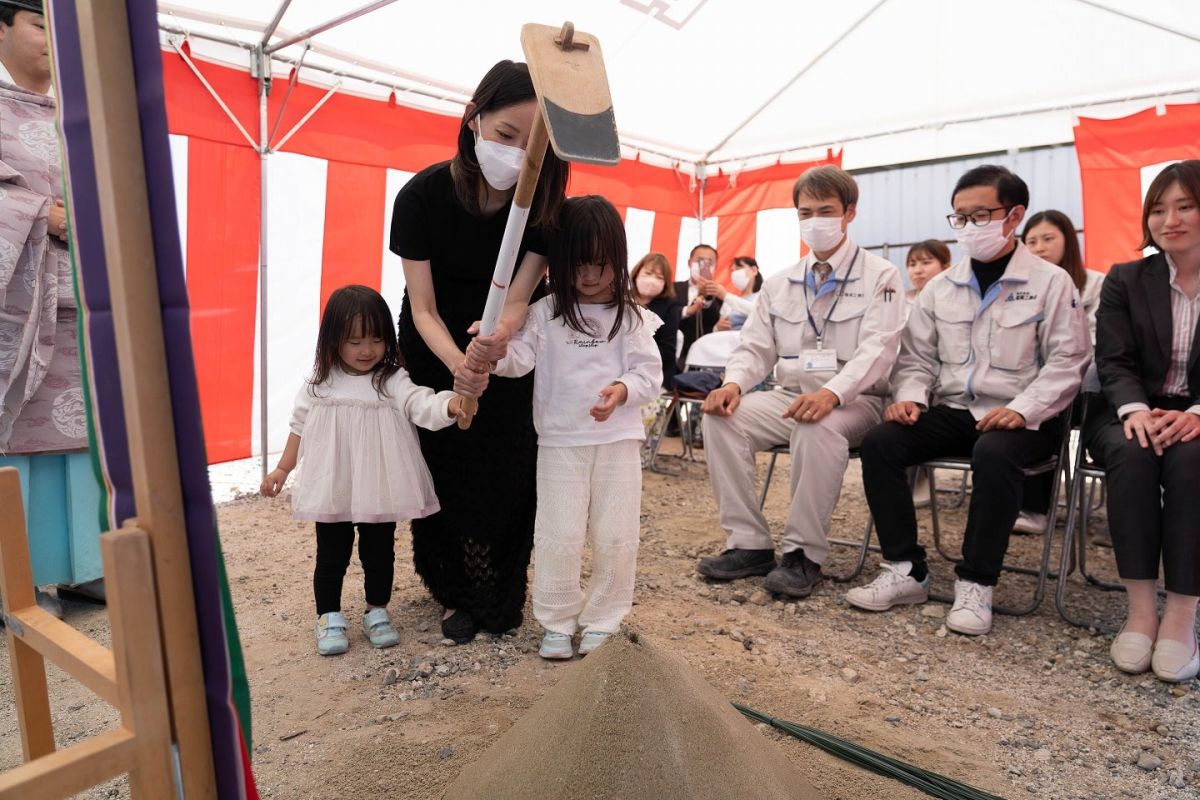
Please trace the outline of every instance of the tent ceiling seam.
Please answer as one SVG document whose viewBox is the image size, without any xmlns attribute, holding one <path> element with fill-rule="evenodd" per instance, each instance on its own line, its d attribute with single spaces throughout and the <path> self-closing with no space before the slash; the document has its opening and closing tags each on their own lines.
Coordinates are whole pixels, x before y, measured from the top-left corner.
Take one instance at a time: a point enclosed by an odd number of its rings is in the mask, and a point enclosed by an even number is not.
<svg viewBox="0 0 1200 800">
<path fill-rule="evenodd" d="M 1148 100 L 1160 100 L 1172 96 L 1193 93 L 1200 94 L 1200 84 L 1195 86 L 1130 96 L 1115 96 L 1107 98 L 1092 98 L 1075 104 L 1038 106 L 995 114 L 970 116 L 871 132 L 851 137 L 795 145 L 784 149 L 739 156 L 733 156 L 709 162 L 713 166 L 739 162 L 747 162 L 801 151 L 832 147 L 858 141 L 962 124 L 1010 119 L 1039 114 L 1069 111 L 1073 112 L 1107 104 Z"/>
<path fill-rule="evenodd" d="M 1163 32 L 1176 35 L 1194 43 L 1200 43 L 1200 36 L 1193 35 L 1136 15 L 1106 6 L 1094 0 L 1074 0 L 1077 4 L 1082 4 L 1100 11 L 1120 17 Z"/>
<path fill-rule="evenodd" d="M 738 133 L 770 106 L 808 72 L 819 63 L 831 52 L 873 15 L 880 8 L 889 0 L 878 0 L 873 6 L 837 37 L 752 113 L 703 156 L 704 162 L 724 146 Z"/>
</svg>

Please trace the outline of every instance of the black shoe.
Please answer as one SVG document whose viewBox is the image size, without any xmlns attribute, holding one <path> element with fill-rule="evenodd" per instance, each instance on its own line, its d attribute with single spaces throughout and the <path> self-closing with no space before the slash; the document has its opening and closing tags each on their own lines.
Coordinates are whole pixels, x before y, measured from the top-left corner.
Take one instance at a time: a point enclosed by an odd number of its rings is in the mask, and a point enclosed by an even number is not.
<svg viewBox="0 0 1200 800">
<path fill-rule="evenodd" d="M 65 584 L 59 584 L 57 588 L 57 594 L 62 598 L 102 605 L 106 605 L 106 589 L 104 579 L 100 578 L 83 583 L 71 585 Z"/>
<path fill-rule="evenodd" d="M 452 640 L 457 644 L 464 644 L 472 641 L 477 633 L 476 623 L 468 612 L 461 610 L 456 610 L 452 615 L 442 620 L 441 629 L 444 637 Z"/>
<path fill-rule="evenodd" d="M 807 597 L 823 580 L 821 567 L 806 557 L 801 549 L 782 554 L 781 565 L 770 572 L 763 583 L 763 588 L 768 591 L 795 598 Z"/>
<path fill-rule="evenodd" d="M 752 576 L 769 574 L 776 565 L 773 549 L 733 549 L 725 550 L 722 555 L 701 559 L 697 568 L 700 574 L 710 578 L 721 580 L 730 580 Z"/>
</svg>

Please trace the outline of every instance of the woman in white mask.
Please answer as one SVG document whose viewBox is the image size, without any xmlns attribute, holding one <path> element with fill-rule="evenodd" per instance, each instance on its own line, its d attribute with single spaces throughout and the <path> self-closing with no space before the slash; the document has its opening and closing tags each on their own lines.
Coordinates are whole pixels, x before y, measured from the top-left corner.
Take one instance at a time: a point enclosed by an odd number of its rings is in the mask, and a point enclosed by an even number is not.
<svg viewBox="0 0 1200 800">
<path fill-rule="evenodd" d="M 636 302 L 658 316 L 664 324 L 657 330 L 654 337 L 659 349 L 663 364 L 663 387 L 672 387 L 671 380 L 677 371 L 676 355 L 682 305 L 677 298 L 672 278 L 674 271 L 665 255 L 653 251 L 640 259 L 630 273 Z"/>
<path fill-rule="evenodd" d="M 499 634 L 521 625 L 535 514 L 536 435 L 532 423 L 532 375 L 517 379 L 493 378 L 471 371 L 464 362 L 470 327 L 482 314 L 528 137 L 538 108 L 527 65 L 502 60 L 484 76 L 462 116 L 454 159 L 430 166 L 413 177 L 396 196 L 389 248 L 402 258 L 406 290 L 399 319 L 398 342 L 413 382 L 439 390 L 452 389 L 456 379 L 489 386 L 473 424 L 466 432 L 453 428 L 420 436 L 422 452 L 430 470 L 442 510 L 412 525 L 414 566 L 435 599 L 445 607 L 441 632 L 458 643 L 471 640 L 479 628 Z M 501 342 L 522 326 L 527 306 L 546 270 L 546 239 L 564 199 L 569 167 L 551 152 L 546 155 L 497 337 Z M 496 453 L 503 453 L 503 468 L 497 469 Z"/>
<path fill-rule="evenodd" d="M 714 281 L 707 282 L 703 288 L 703 293 L 720 298 L 722 302 L 720 313 L 721 317 L 714 329 L 718 331 L 740 330 L 753 309 L 756 295 L 761 288 L 763 281 L 756 260 L 750 256 L 739 256 L 734 259 L 730 280 L 734 288 L 734 292 Z"/>
</svg>

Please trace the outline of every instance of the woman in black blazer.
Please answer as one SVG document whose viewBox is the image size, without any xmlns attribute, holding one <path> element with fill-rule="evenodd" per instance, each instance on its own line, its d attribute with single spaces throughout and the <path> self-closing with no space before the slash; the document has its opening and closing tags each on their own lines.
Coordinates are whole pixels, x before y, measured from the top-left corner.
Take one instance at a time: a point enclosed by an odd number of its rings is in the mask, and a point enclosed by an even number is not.
<svg viewBox="0 0 1200 800">
<path fill-rule="evenodd" d="M 652 252 L 641 258 L 630 272 L 637 302 L 662 319 L 663 323 L 656 332 L 654 337 L 662 357 L 663 377 L 663 387 L 670 390 L 676 370 L 677 339 L 680 329 L 682 306 L 676 297 L 674 285 L 672 281 L 673 272 L 670 263 L 663 254 Z"/>
<path fill-rule="evenodd" d="M 1084 435 L 1090 451 L 1105 468 L 1108 487 L 1108 514 L 1119 573 L 1129 598 L 1128 616 L 1110 651 L 1115 665 L 1134 674 L 1152 667 L 1158 678 L 1173 682 L 1190 680 L 1200 669 L 1195 632 L 1197 603 L 1200 588 L 1200 325 L 1200 160 L 1176 162 L 1158 175 L 1149 187 L 1143 209 L 1143 248 L 1155 247 L 1159 252 L 1142 260 L 1114 266 L 1105 280 L 1097 314 L 1096 363 L 1107 407 L 1088 425 Z M 1158 620 L 1156 586 L 1161 561 L 1167 596 L 1164 615 Z"/>
</svg>

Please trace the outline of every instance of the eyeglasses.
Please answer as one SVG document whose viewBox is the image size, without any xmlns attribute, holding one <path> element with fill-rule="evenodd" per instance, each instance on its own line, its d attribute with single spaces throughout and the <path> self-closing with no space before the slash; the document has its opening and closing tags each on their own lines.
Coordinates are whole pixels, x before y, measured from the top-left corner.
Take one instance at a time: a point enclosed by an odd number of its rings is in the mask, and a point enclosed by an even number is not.
<svg viewBox="0 0 1200 800">
<path fill-rule="evenodd" d="M 981 226 L 985 225 L 992 220 L 992 214 L 998 210 L 1005 210 L 1006 214 L 1014 207 L 1010 205 L 991 208 L 979 209 L 968 215 L 957 213 L 947 214 L 946 218 L 950 226 L 954 229 L 964 229 L 969 219 L 975 226 Z"/>
</svg>

